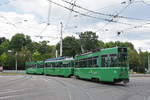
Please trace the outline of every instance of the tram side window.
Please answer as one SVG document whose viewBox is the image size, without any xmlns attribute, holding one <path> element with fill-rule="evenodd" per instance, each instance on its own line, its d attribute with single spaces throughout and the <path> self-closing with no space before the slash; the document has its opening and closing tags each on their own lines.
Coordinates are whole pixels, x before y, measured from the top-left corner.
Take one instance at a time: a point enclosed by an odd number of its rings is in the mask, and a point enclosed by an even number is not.
<svg viewBox="0 0 150 100">
<path fill-rule="evenodd" d="M 51 67 L 51 63 L 45 63 L 45 67 Z"/>
<path fill-rule="evenodd" d="M 74 62 L 72 60 L 70 63 L 71 68 L 72 67 L 74 67 Z"/>
<path fill-rule="evenodd" d="M 32 63 L 31 68 L 34 68 L 35 66 L 35 64 L 33 64 Z"/>
<path fill-rule="evenodd" d="M 98 56 L 94 57 L 92 59 L 92 67 L 98 67 Z"/>
<path fill-rule="evenodd" d="M 55 63 L 51 63 L 51 67 L 55 67 Z"/>
<path fill-rule="evenodd" d="M 117 65 L 117 55 L 115 54 L 110 54 L 110 67 L 116 67 Z"/>
<path fill-rule="evenodd" d="M 69 67 L 69 62 L 63 62 L 63 67 Z"/>
<path fill-rule="evenodd" d="M 101 58 L 101 66 L 104 67 L 108 67 L 108 60 L 107 55 L 102 55 Z"/>
<path fill-rule="evenodd" d="M 58 66 L 57 64 L 58 67 L 62 67 L 62 62 L 58 62 Z"/>
<path fill-rule="evenodd" d="M 82 62 L 82 67 L 87 67 L 87 62 L 88 62 L 85 58 Z"/>
<path fill-rule="evenodd" d="M 87 60 L 87 64 L 88 66 L 86 67 L 92 67 L 92 58 L 90 58 Z"/>
</svg>

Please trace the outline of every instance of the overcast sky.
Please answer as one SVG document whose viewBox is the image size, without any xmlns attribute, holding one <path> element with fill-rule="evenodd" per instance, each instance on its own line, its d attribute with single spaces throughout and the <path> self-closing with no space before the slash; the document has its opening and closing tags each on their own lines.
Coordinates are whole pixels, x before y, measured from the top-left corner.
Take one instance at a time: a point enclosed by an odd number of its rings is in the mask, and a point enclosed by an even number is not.
<svg viewBox="0 0 150 100">
<path fill-rule="evenodd" d="M 0 31 L 1 37 L 5 37 L 9 39 L 16 33 L 23 33 L 27 35 L 31 36 L 32 40 L 37 41 L 41 41 L 46 40 L 50 41 L 50 44 L 56 44 L 60 39 L 60 22 L 64 23 L 63 24 L 63 38 L 67 36 L 74 36 L 79 37 L 75 33 L 87 31 L 91 31 L 96 32 L 99 37 L 99 40 L 103 40 L 104 42 L 113 41 L 118 41 L 118 40 L 123 42 L 128 41 L 133 43 L 136 49 L 140 48 L 145 51 L 146 50 L 150 51 L 150 0 L 130 0 L 115 0 L 68 0 L 66 1 L 74 3 L 77 5 L 90 10 L 101 13 L 106 14 L 116 15 L 126 17 L 124 18 L 113 17 L 92 13 L 81 9 L 74 6 L 73 10 L 77 11 L 86 15 L 96 17 L 94 18 L 90 18 L 66 9 L 49 2 L 48 0 L 0 0 Z M 52 1 L 60 4 L 71 9 L 72 6 L 66 3 L 61 0 L 52 0 Z M 115 22 L 109 22 L 105 20 L 112 20 Z M 117 35 L 118 31 L 122 33 L 118 36 Z M 51 23 L 48 26 L 47 23 Z M 132 17 L 134 19 L 129 19 Z"/>
</svg>

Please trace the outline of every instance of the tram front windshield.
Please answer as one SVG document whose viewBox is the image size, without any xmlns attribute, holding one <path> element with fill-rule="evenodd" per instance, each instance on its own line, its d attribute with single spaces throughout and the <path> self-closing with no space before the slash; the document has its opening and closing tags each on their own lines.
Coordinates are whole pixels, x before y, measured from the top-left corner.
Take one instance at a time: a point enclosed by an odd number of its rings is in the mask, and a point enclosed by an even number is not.
<svg viewBox="0 0 150 100">
<path fill-rule="evenodd" d="M 118 48 L 118 59 L 119 63 L 118 61 L 118 66 L 123 67 L 127 67 L 128 65 L 128 61 L 127 48 Z"/>
</svg>

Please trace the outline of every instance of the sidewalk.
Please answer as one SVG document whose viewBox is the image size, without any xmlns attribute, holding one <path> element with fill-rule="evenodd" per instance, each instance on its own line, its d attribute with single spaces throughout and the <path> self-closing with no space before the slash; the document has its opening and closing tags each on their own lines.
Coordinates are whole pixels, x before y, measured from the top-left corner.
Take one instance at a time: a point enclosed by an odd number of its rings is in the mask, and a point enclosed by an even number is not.
<svg viewBox="0 0 150 100">
<path fill-rule="evenodd" d="M 150 74 L 130 74 L 130 77 L 150 77 Z"/>
</svg>

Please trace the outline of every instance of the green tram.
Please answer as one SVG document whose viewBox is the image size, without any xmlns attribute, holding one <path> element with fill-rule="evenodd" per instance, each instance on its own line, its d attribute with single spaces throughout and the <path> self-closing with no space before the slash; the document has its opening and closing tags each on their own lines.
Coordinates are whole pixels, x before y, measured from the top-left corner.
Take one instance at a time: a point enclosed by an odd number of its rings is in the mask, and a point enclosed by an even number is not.
<svg viewBox="0 0 150 100">
<path fill-rule="evenodd" d="M 123 81 L 125 83 L 129 82 L 129 66 L 128 53 L 127 48 L 123 48 L 115 47 L 116 48 L 100 49 L 94 50 L 90 52 L 85 53 L 77 56 L 75 56 L 75 65 L 76 63 L 74 70 L 74 76 L 78 77 L 79 78 L 94 80 L 98 81 L 109 82 L 114 82 L 114 83 Z"/>
<path fill-rule="evenodd" d="M 36 72 L 36 62 L 34 61 L 30 62 L 27 62 L 25 63 L 26 71 L 27 74 L 35 74 Z"/>
<path fill-rule="evenodd" d="M 44 62 L 42 61 L 34 61 L 32 62 L 28 62 L 25 64 L 26 68 L 26 73 L 29 74 L 44 74 Z"/>
<path fill-rule="evenodd" d="M 44 61 L 37 61 L 36 64 L 36 70 L 35 74 L 44 74 Z"/>
<path fill-rule="evenodd" d="M 73 75 L 74 60 L 73 58 L 68 58 L 60 57 L 58 58 L 54 58 L 45 60 L 44 64 L 45 62 L 44 73 L 46 75 L 55 75 L 60 76 L 69 77 Z"/>
<path fill-rule="evenodd" d="M 26 73 L 29 74 L 43 74 L 48 75 L 61 76 L 68 77 L 72 76 L 72 75 L 77 77 L 77 78 L 93 80 L 97 81 L 108 82 L 114 82 L 114 83 L 123 81 L 125 83 L 129 82 L 129 66 L 128 49 L 123 47 L 115 47 L 113 48 L 101 49 L 97 49 L 89 52 L 78 55 L 76 55 L 74 59 L 72 58 L 66 58 L 62 57 L 47 59 L 43 61 L 29 62 L 26 63 Z"/>
</svg>

